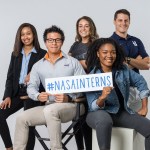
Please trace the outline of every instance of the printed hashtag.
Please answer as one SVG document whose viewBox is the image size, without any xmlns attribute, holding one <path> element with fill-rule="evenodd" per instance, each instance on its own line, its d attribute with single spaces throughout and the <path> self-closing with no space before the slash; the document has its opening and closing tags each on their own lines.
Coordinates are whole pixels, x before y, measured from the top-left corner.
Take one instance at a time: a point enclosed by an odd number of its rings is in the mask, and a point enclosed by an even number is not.
<svg viewBox="0 0 150 150">
<path fill-rule="evenodd" d="M 49 83 L 47 84 L 47 88 L 49 91 L 53 91 L 54 87 L 54 84 L 53 83 Z"/>
</svg>

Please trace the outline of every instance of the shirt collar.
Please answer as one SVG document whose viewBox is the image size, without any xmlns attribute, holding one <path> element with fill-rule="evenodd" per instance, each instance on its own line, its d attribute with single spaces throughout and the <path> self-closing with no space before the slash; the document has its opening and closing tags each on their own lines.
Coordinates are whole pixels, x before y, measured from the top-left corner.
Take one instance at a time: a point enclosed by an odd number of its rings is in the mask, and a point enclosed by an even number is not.
<svg viewBox="0 0 150 150">
<path fill-rule="evenodd" d="M 37 53 L 37 52 L 34 47 L 33 47 L 29 54 L 32 53 Z M 22 48 L 21 52 L 24 56 L 25 52 L 24 54 L 24 48 Z"/>
<path fill-rule="evenodd" d="M 126 38 L 123 38 L 118 35 L 114 32 L 112 36 L 116 39 L 119 40 L 124 39 Z M 128 34 L 127 33 L 127 38 L 125 39 L 130 39 L 132 37 Z"/>
<path fill-rule="evenodd" d="M 63 52 L 61 50 L 59 57 L 60 58 L 64 57 L 67 58 L 67 55 Z M 44 57 L 44 60 L 49 60 L 49 57 L 48 52 L 47 52 Z"/>
</svg>

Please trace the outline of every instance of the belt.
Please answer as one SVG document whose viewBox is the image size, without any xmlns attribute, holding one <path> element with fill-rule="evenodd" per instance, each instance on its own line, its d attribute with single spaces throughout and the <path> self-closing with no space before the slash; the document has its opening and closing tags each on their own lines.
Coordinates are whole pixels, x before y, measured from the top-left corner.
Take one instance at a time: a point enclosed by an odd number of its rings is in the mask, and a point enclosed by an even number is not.
<svg viewBox="0 0 150 150">
<path fill-rule="evenodd" d="M 28 86 L 25 84 L 19 84 L 19 88 L 26 88 Z"/>
</svg>

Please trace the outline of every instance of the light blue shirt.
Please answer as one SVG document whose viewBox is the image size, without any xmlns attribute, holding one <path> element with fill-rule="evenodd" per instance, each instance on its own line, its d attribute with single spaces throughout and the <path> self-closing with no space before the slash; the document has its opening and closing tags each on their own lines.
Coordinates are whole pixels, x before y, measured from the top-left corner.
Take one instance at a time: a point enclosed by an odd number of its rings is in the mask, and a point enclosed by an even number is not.
<svg viewBox="0 0 150 150">
<path fill-rule="evenodd" d="M 21 72 L 20 73 L 19 84 L 23 84 L 26 76 L 27 76 L 28 66 L 31 55 L 32 51 L 33 53 L 37 53 L 34 47 L 33 49 L 32 49 L 30 53 L 26 56 L 23 47 L 21 52 L 23 56 L 22 61 Z"/>
</svg>

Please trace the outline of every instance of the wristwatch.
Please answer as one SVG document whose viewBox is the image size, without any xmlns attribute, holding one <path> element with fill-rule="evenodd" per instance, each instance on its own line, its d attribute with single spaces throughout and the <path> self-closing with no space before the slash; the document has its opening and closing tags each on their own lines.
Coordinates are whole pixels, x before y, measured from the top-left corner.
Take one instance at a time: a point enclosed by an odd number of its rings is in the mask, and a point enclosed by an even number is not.
<svg viewBox="0 0 150 150">
<path fill-rule="evenodd" d="M 130 64 L 131 59 L 132 58 L 128 57 L 126 59 L 127 64 Z"/>
</svg>

